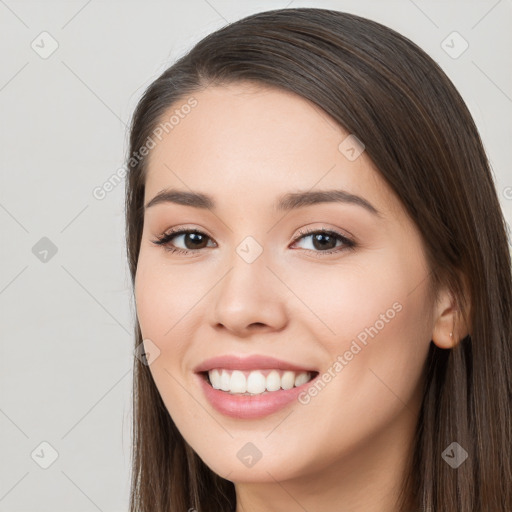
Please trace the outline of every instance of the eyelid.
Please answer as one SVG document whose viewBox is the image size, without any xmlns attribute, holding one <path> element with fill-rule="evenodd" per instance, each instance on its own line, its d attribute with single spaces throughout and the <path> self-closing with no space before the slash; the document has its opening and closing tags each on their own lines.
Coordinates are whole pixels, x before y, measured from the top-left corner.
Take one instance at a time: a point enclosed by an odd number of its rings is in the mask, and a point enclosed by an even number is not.
<svg viewBox="0 0 512 512">
<path fill-rule="evenodd" d="M 355 243 L 355 238 L 349 233 L 343 230 L 336 228 L 330 228 L 325 226 L 317 227 L 302 228 L 298 230 L 296 235 L 293 238 L 294 242 L 298 240 L 300 237 L 316 233 L 322 233 L 333 234 L 349 242 Z"/>
<path fill-rule="evenodd" d="M 208 232 L 202 228 L 198 228 L 193 226 L 184 225 L 180 225 L 180 226 L 172 228 L 166 229 L 163 233 L 159 235 L 154 235 L 159 239 L 172 235 L 180 235 L 184 233 L 189 233 L 191 232 L 200 234 L 207 237 L 212 240 L 214 240 L 212 236 L 208 234 Z"/>
<path fill-rule="evenodd" d="M 308 249 L 302 249 L 310 253 L 311 253 L 316 257 L 320 257 L 343 252 L 347 250 L 353 250 L 357 247 L 357 243 L 352 235 L 345 235 L 339 230 L 334 228 L 318 227 L 312 228 L 304 228 L 300 230 L 293 240 L 292 245 L 294 245 L 302 239 L 306 238 L 311 235 L 321 233 L 329 236 L 333 236 L 342 242 L 343 246 L 323 251 L 316 251 Z"/>
<path fill-rule="evenodd" d="M 170 252 L 179 252 L 184 254 L 200 252 L 202 249 L 185 249 L 177 248 L 169 249 L 167 246 L 173 238 L 191 233 L 196 233 L 201 235 L 213 241 L 213 237 L 201 229 L 193 227 L 189 227 L 185 226 L 181 226 L 164 231 L 161 235 L 157 235 L 155 240 L 151 240 L 154 244 L 163 246 L 164 249 Z"/>
</svg>

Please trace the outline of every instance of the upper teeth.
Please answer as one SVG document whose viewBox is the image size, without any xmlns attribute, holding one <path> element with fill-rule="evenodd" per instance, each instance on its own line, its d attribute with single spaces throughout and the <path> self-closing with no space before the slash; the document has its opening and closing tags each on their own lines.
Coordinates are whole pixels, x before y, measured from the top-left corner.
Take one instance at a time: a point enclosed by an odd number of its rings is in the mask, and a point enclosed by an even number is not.
<svg viewBox="0 0 512 512">
<path fill-rule="evenodd" d="M 237 370 L 231 371 L 223 369 L 213 369 L 208 372 L 209 379 L 213 388 L 232 393 L 243 394 L 243 393 L 256 394 L 260 394 L 266 391 L 276 391 L 280 389 L 288 390 L 295 386 L 299 386 L 309 381 L 312 378 L 310 372 L 302 372 L 269 370 L 271 371 L 260 370 L 245 372 Z"/>
</svg>

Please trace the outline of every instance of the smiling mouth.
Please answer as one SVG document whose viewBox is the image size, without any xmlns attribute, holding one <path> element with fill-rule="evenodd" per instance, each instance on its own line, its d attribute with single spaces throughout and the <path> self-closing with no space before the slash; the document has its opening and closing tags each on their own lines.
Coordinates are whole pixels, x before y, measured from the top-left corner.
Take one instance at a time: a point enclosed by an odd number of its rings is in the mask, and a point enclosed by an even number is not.
<svg viewBox="0 0 512 512">
<path fill-rule="evenodd" d="M 234 395 L 253 396 L 267 394 L 282 390 L 287 390 L 304 385 L 309 382 L 317 376 L 319 372 L 311 371 L 296 371 L 273 369 L 265 369 L 248 371 L 234 370 L 220 368 L 216 368 L 200 373 L 208 384 L 215 389 Z"/>
</svg>

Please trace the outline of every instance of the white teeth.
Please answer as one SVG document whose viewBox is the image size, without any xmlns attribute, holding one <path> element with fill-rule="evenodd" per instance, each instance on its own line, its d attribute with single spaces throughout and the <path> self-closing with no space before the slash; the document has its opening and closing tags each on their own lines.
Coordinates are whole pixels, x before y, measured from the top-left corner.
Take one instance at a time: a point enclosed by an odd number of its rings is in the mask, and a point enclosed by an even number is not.
<svg viewBox="0 0 512 512">
<path fill-rule="evenodd" d="M 228 372 L 224 371 L 222 371 L 220 381 L 220 389 L 223 391 L 229 391 L 230 389 L 230 376 Z"/>
<path fill-rule="evenodd" d="M 262 373 L 258 371 L 254 371 L 249 374 L 247 381 L 247 392 L 254 394 L 258 394 L 263 393 L 266 389 L 266 379 Z"/>
<path fill-rule="evenodd" d="M 276 370 L 272 370 L 267 376 L 266 381 L 266 389 L 269 391 L 276 391 L 280 389 L 281 387 L 281 378 L 279 374 Z"/>
<path fill-rule="evenodd" d="M 230 387 L 230 393 L 247 393 L 247 381 L 245 375 L 240 371 L 236 370 L 231 374 Z"/>
<path fill-rule="evenodd" d="M 219 371 L 215 369 L 210 372 L 210 381 L 214 389 L 220 389 L 221 387 L 221 379 Z"/>
<path fill-rule="evenodd" d="M 281 389 L 288 390 L 306 383 L 311 380 L 312 374 L 309 372 L 302 372 L 298 373 L 291 371 L 280 372 L 276 370 L 271 370 L 265 378 L 264 371 L 257 370 L 249 372 L 243 372 L 238 370 L 230 371 L 223 369 L 213 369 L 208 372 L 209 379 L 213 388 L 234 394 L 249 394 L 253 395 L 277 391 Z"/>
<path fill-rule="evenodd" d="M 295 381 L 294 383 L 295 387 L 297 387 L 309 381 L 310 377 L 308 373 L 306 372 L 304 372 L 299 374 L 295 377 Z"/>
<path fill-rule="evenodd" d="M 295 373 L 291 371 L 286 371 L 283 375 L 281 379 L 281 387 L 286 390 L 291 389 L 294 387 L 295 377 Z"/>
</svg>

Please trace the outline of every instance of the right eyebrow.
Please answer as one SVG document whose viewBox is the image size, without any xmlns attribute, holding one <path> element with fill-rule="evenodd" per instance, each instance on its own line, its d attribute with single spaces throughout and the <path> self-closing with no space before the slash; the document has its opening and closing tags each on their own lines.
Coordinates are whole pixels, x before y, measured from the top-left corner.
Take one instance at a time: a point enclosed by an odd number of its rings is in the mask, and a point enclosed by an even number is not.
<svg viewBox="0 0 512 512">
<path fill-rule="evenodd" d="M 378 217 L 382 217 L 382 213 L 363 197 L 339 189 L 337 190 L 311 191 L 292 192 L 287 193 L 277 199 L 278 200 L 273 206 L 276 211 L 287 211 L 316 204 L 332 202 L 351 204 L 364 208 L 373 215 Z M 165 189 L 157 193 L 145 206 L 145 210 L 156 205 L 168 202 L 203 209 L 208 209 L 215 210 L 216 204 L 212 196 L 202 193 L 185 191 L 174 189 Z"/>
<path fill-rule="evenodd" d="M 214 209 L 215 207 L 214 201 L 212 197 L 202 193 L 182 191 L 174 189 L 166 189 L 161 191 L 157 194 L 145 205 L 145 210 L 155 205 L 168 202 L 188 206 L 205 209 Z"/>
</svg>

